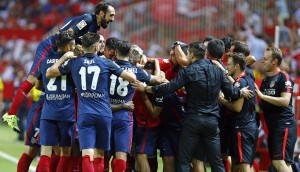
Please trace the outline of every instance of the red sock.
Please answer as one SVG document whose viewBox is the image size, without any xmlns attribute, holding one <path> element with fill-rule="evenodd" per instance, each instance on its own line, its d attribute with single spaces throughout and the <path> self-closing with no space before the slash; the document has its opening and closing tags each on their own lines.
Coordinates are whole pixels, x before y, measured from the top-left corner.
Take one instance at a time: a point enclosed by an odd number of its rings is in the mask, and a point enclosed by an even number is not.
<svg viewBox="0 0 300 172">
<path fill-rule="evenodd" d="M 40 172 L 50 172 L 50 157 L 46 156 L 47 155 L 42 155 L 40 158 L 40 160 L 38 164 L 37 170 L 35 171 Z"/>
<path fill-rule="evenodd" d="M 90 161 L 90 156 L 88 155 L 84 155 L 86 156 L 82 157 L 82 172 L 92 172 L 96 171 L 94 169 L 93 161 Z"/>
<path fill-rule="evenodd" d="M 151 172 L 157 172 L 158 166 L 157 157 L 150 157 L 152 158 L 148 158 L 148 162 L 150 167 Z"/>
<path fill-rule="evenodd" d="M 128 172 L 132 172 L 135 168 L 135 157 L 130 155 L 127 156 L 126 167 L 126 171 Z"/>
<path fill-rule="evenodd" d="M 26 96 L 28 93 L 33 87 L 33 86 L 30 82 L 26 80 L 26 81 L 23 82 L 18 89 L 14 98 L 11 106 L 9 110 L 8 109 L 8 114 L 11 115 L 16 115 L 16 114 L 23 102 L 26 97 Z"/>
<path fill-rule="evenodd" d="M 259 166 L 256 160 L 255 159 L 253 163 L 253 167 L 255 171 L 255 172 L 259 172 Z"/>
<path fill-rule="evenodd" d="M 69 165 L 71 161 L 72 160 L 70 156 L 60 156 L 59 162 L 57 167 L 56 172 L 67 172 L 67 171 L 69 167 Z"/>
<path fill-rule="evenodd" d="M 111 161 L 111 165 L 112 171 L 114 171 L 116 166 L 116 158 L 114 156 L 113 159 Z"/>
<path fill-rule="evenodd" d="M 225 171 L 228 172 L 229 172 L 230 169 L 230 167 L 231 169 L 230 164 L 228 160 L 224 160 L 222 161 L 225 168 Z"/>
<path fill-rule="evenodd" d="M 116 161 L 116 165 L 114 171 L 112 172 L 125 172 L 126 170 L 126 161 L 121 159 L 117 159 Z"/>
<path fill-rule="evenodd" d="M 59 156 L 54 153 L 51 155 L 50 166 L 50 172 L 56 172 L 57 167 L 59 162 L 60 156 Z"/>
<path fill-rule="evenodd" d="M 74 156 L 69 157 L 71 158 L 68 168 L 68 172 L 79 171 L 80 167 L 80 163 L 81 157 L 75 156 Z"/>
<path fill-rule="evenodd" d="M 18 162 L 17 168 L 17 172 L 27 172 L 29 169 L 29 167 L 33 159 L 33 158 L 28 155 L 29 154 L 23 153 L 21 157 Z"/>
<path fill-rule="evenodd" d="M 94 168 L 95 172 L 103 172 L 104 170 L 104 158 L 94 158 Z"/>
</svg>

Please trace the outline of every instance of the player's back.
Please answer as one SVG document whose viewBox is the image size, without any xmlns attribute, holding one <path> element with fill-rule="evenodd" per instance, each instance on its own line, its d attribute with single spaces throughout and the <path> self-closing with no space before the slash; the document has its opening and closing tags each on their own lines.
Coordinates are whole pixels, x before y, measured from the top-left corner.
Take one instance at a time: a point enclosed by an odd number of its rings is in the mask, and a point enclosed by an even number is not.
<svg viewBox="0 0 300 172">
<path fill-rule="evenodd" d="M 45 92 L 45 102 L 43 107 L 41 119 L 48 119 L 66 121 L 74 121 L 74 86 L 73 81 L 71 75 L 63 75 L 58 77 L 50 78 L 50 79 L 46 77 L 46 73 L 49 68 L 64 55 L 65 52 L 59 51 L 53 55 L 43 61 L 42 62 L 39 70 L 40 74 L 39 79 L 41 76 L 43 81 Z"/>
<path fill-rule="evenodd" d="M 135 88 L 133 88 L 129 82 L 120 77 L 115 76 L 117 75 L 112 74 L 110 77 L 109 85 L 109 89 L 110 103 L 113 104 L 122 104 L 132 100 L 133 96 L 135 92 Z M 133 72 L 136 76 L 137 80 L 144 82 L 149 82 L 150 78 L 150 75 L 149 75 L 142 69 L 135 66 L 128 61 L 121 60 L 117 60 L 116 62 L 119 66 L 125 70 L 129 70 Z M 128 120 L 128 112 L 126 109 L 122 109 L 118 111 L 113 113 L 115 119 L 117 118 L 119 119 Z M 121 115 L 121 114 L 125 114 L 126 115 Z"/>
<path fill-rule="evenodd" d="M 108 86 L 109 78 L 112 73 L 118 73 L 117 76 L 124 70 L 119 70 L 120 68 L 115 63 L 108 59 L 100 58 L 95 54 L 91 53 L 88 53 L 83 56 L 79 58 L 70 60 L 64 65 L 68 65 L 67 63 L 71 63 L 71 67 L 72 67 L 71 71 L 73 79 L 77 89 L 79 98 L 79 105 L 78 114 L 99 114 L 99 115 L 111 117 L 111 111 L 109 103 Z"/>
</svg>

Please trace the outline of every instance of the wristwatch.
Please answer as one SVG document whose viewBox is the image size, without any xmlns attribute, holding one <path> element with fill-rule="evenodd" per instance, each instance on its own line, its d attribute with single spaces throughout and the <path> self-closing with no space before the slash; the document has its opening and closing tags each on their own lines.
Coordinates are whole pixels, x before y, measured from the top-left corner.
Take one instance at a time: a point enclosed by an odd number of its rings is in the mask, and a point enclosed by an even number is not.
<svg viewBox="0 0 300 172">
<path fill-rule="evenodd" d="M 224 73 L 226 75 L 228 75 L 229 71 L 227 70 L 225 70 Z"/>
</svg>

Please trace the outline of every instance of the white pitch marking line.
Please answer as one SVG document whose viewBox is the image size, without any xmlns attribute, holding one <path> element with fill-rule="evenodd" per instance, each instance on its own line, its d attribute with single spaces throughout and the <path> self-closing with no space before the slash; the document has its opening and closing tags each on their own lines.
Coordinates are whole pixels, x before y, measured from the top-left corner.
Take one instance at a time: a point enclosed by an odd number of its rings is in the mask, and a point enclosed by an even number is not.
<svg viewBox="0 0 300 172">
<path fill-rule="evenodd" d="M 9 155 L 10 154 L 3 153 L 5 152 L 0 151 L 0 157 L 1 157 L 10 161 L 16 164 L 18 164 L 18 159 Z M 35 172 L 36 171 L 36 167 L 32 165 L 30 165 L 29 170 Z"/>
</svg>

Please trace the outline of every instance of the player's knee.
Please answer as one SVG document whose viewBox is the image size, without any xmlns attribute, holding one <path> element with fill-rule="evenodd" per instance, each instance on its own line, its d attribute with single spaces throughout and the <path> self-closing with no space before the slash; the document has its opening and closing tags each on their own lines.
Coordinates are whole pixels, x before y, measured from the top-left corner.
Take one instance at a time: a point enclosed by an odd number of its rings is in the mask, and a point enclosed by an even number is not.
<svg viewBox="0 0 300 172">
<path fill-rule="evenodd" d="M 147 160 L 147 154 L 137 154 L 137 161 L 139 162 L 143 162 Z"/>
<path fill-rule="evenodd" d="M 94 152 L 94 156 L 98 158 L 103 158 L 104 157 L 104 153 L 105 151 L 100 149 L 96 149 L 95 147 Z"/>
<path fill-rule="evenodd" d="M 40 147 L 36 146 L 27 146 L 25 152 L 26 154 L 33 158 L 35 158 L 37 155 L 40 149 Z"/>
<path fill-rule="evenodd" d="M 27 80 L 29 82 L 33 85 L 35 85 L 36 78 L 32 75 L 28 75 Z"/>
<path fill-rule="evenodd" d="M 127 153 L 125 152 L 116 152 L 116 159 L 121 159 L 125 161 L 127 160 Z"/>
<path fill-rule="evenodd" d="M 272 164 L 276 169 L 280 169 L 280 167 L 285 166 L 286 166 L 286 164 L 284 160 L 272 160 Z"/>
<path fill-rule="evenodd" d="M 70 156 L 71 154 L 71 147 L 62 147 L 60 148 L 61 156 Z"/>
</svg>

